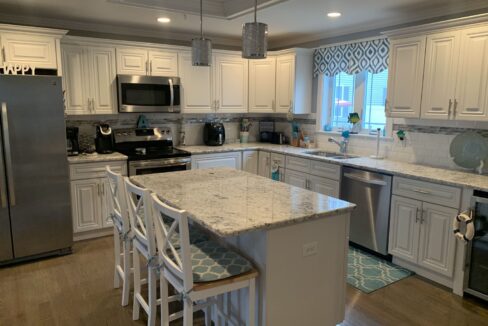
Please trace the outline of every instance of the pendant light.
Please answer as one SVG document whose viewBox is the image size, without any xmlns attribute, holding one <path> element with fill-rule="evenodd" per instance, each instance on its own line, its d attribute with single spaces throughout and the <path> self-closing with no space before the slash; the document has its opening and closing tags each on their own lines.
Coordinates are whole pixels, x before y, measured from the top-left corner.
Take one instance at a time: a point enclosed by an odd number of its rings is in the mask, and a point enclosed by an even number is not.
<svg viewBox="0 0 488 326">
<path fill-rule="evenodd" d="M 267 40 L 268 28 L 267 24 L 257 22 L 257 0 L 255 0 L 254 15 L 254 22 L 244 24 L 242 34 L 242 57 L 246 59 L 265 59 L 267 56 Z"/>
<path fill-rule="evenodd" d="M 204 38 L 203 33 L 203 0 L 200 0 L 200 37 L 192 39 L 192 66 L 210 66 L 212 58 L 211 59 L 212 53 L 212 45 L 211 40 Z"/>
</svg>

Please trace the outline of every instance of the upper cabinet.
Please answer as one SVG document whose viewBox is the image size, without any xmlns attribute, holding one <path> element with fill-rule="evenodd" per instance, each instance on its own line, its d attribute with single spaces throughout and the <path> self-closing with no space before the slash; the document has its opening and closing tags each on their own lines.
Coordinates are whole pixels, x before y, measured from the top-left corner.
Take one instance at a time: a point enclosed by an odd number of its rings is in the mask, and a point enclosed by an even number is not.
<svg viewBox="0 0 488 326">
<path fill-rule="evenodd" d="M 66 113 L 70 115 L 89 114 L 112 114 L 117 112 L 116 91 L 115 79 L 116 77 L 115 48 L 109 47 L 63 44 L 62 49 L 62 57 L 64 74 L 63 79 L 65 98 Z"/>
<path fill-rule="evenodd" d="M 58 70 L 58 75 L 61 75 L 60 58 L 60 39 L 68 31 L 43 28 L 35 28 L 22 26 L 8 25 L 0 24 L 0 42 L 1 54 L 0 63 L 30 65 L 36 68 Z"/>
<path fill-rule="evenodd" d="M 127 47 L 119 47 L 117 50 L 117 73 L 125 75 L 136 75 L 163 76 L 174 77 L 178 76 L 178 55 L 176 51 L 166 50 L 146 49 Z"/>
<path fill-rule="evenodd" d="M 390 57 L 388 83 L 388 91 L 386 105 L 386 115 L 392 117 L 415 118 L 420 118 L 420 111 L 422 88 L 422 81 L 424 65 L 426 36 L 408 38 L 390 41 Z"/>
<path fill-rule="evenodd" d="M 215 53 L 213 55 L 214 87 L 214 105 L 217 113 L 244 113 L 248 112 L 248 60 L 242 58 L 241 54 Z"/>
<path fill-rule="evenodd" d="M 411 32 L 405 37 L 395 35 L 391 41 L 389 70 L 388 93 L 386 107 L 386 114 L 391 117 L 454 120 L 487 121 L 488 115 L 488 23 L 483 23 L 475 27 L 465 26 L 452 26 L 444 31 L 425 31 L 421 36 L 411 37 Z"/>
<path fill-rule="evenodd" d="M 215 111 L 213 96 L 213 72 L 212 67 L 192 66 L 191 52 L 181 52 L 179 55 L 179 68 L 181 83 L 181 100 L 182 111 L 185 113 L 211 113 Z"/>
<path fill-rule="evenodd" d="M 276 73 L 276 57 L 271 56 L 266 59 L 260 60 L 249 60 L 249 112 L 255 112 L 270 113 L 275 111 Z"/>
</svg>

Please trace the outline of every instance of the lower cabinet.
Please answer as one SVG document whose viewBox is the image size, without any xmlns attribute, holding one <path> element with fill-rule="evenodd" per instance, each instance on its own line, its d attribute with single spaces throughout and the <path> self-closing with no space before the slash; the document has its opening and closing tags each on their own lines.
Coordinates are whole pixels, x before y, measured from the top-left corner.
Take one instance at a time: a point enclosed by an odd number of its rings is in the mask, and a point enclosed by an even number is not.
<svg viewBox="0 0 488 326">
<path fill-rule="evenodd" d="M 393 194 L 391 204 L 389 244 L 389 253 L 397 257 L 443 275 L 451 277 L 453 275 L 455 252 L 455 238 L 452 234 L 451 229 L 451 221 L 459 213 L 456 209 L 394 195 Z"/>
<path fill-rule="evenodd" d="M 240 170 L 241 168 L 242 159 L 241 152 L 226 152 L 224 153 L 207 154 L 197 155 L 192 155 L 192 169 L 201 169 L 214 168 L 225 167 L 232 168 Z"/>
<path fill-rule="evenodd" d="M 127 175 L 126 162 L 121 162 L 85 163 L 73 164 L 70 166 L 71 172 L 71 200 L 74 236 L 75 240 L 89 238 L 97 236 L 97 232 L 112 226 L 112 221 L 108 219 L 109 215 L 109 197 L 110 193 L 108 181 L 104 175 L 105 165 L 109 164 L 112 170 Z"/>
<path fill-rule="evenodd" d="M 258 160 L 259 152 L 254 150 L 252 151 L 244 151 L 242 154 L 242 170 L 243 170 L 250 173 L 257 174 L 258 174 Z"/>
<path fill-rule="evenodd" d="M 272 153 L 263 151 L 259 151 L 259 155 L 258 172 L 259 175 L 267 178 L 271 178 L 277 181 L 285 181 L 284 173 L 285 175 L 285 155 L 276 153 Z"/>
<path fill-rule="evenodd" d="M 271 153 L 263 151 L 259 151 L 258 160 L 258 174 L 261 176 L 269 178 L 271 173 Z"/>
<path fill-rule="evenodd" d="M 298 187 L 306 189 L 329 196 L 338 198 L 340 186 L 338 181 L 316 176 L 306 173 L 291 170 L 287 169 L 285 175 L 285 183 Z"/>
</svg>

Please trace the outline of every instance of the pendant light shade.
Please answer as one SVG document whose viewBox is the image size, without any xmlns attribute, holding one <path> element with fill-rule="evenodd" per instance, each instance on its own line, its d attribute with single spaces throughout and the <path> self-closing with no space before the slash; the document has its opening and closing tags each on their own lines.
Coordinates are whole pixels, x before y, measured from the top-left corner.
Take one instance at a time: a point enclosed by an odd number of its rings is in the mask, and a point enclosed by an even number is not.
<svg viewBox="0 0 488 326">
<path fill-rule="evenodd" d="M 204 38 L 203 33 L 203 0 L 200 0 L 200 37 L 192 39 L 192 66 L 210 66 L 212 59 L 212 45 L 211 40 Z"/>
<path fill-rule="evenodd" d="M 255 0 L 254 22 L 244 24 L 242 34 L 242 57 L 246 59 L 265 59 L 267 56 L 267 45 L 268 28 L 267 24 L 257 22 L 257 0 Z"/>
</svg>

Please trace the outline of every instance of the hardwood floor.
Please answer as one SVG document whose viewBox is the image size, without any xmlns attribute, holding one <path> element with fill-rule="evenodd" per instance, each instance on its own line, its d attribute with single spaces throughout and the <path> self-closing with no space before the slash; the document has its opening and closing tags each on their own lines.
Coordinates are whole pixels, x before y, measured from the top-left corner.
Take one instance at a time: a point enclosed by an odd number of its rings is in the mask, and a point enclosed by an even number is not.
<svg viewBox="0 0 488 326">
<path fill-rule="evenodd" d="M 103 238 L 75 243 L 73 255 L 53 258 L 7 267 L 0 268 L 0 325 L 136 325 L 144 325 L 146 321 L 143 312 L 140 321 L 133 322 L 131 316 L 131 304 L 124 308 L 120 306 L 120 290 L 113 289 L 113 266 L 112 237 Z M 457 325 L 488 325 L 488 306 L 473 299 L 462 299 L 441 288 L 414 276 L 401 281 L 368 295 L 348 286 L 347 293 L 347 302 L 345 326 L 384 325 Z"/>
</svg>

